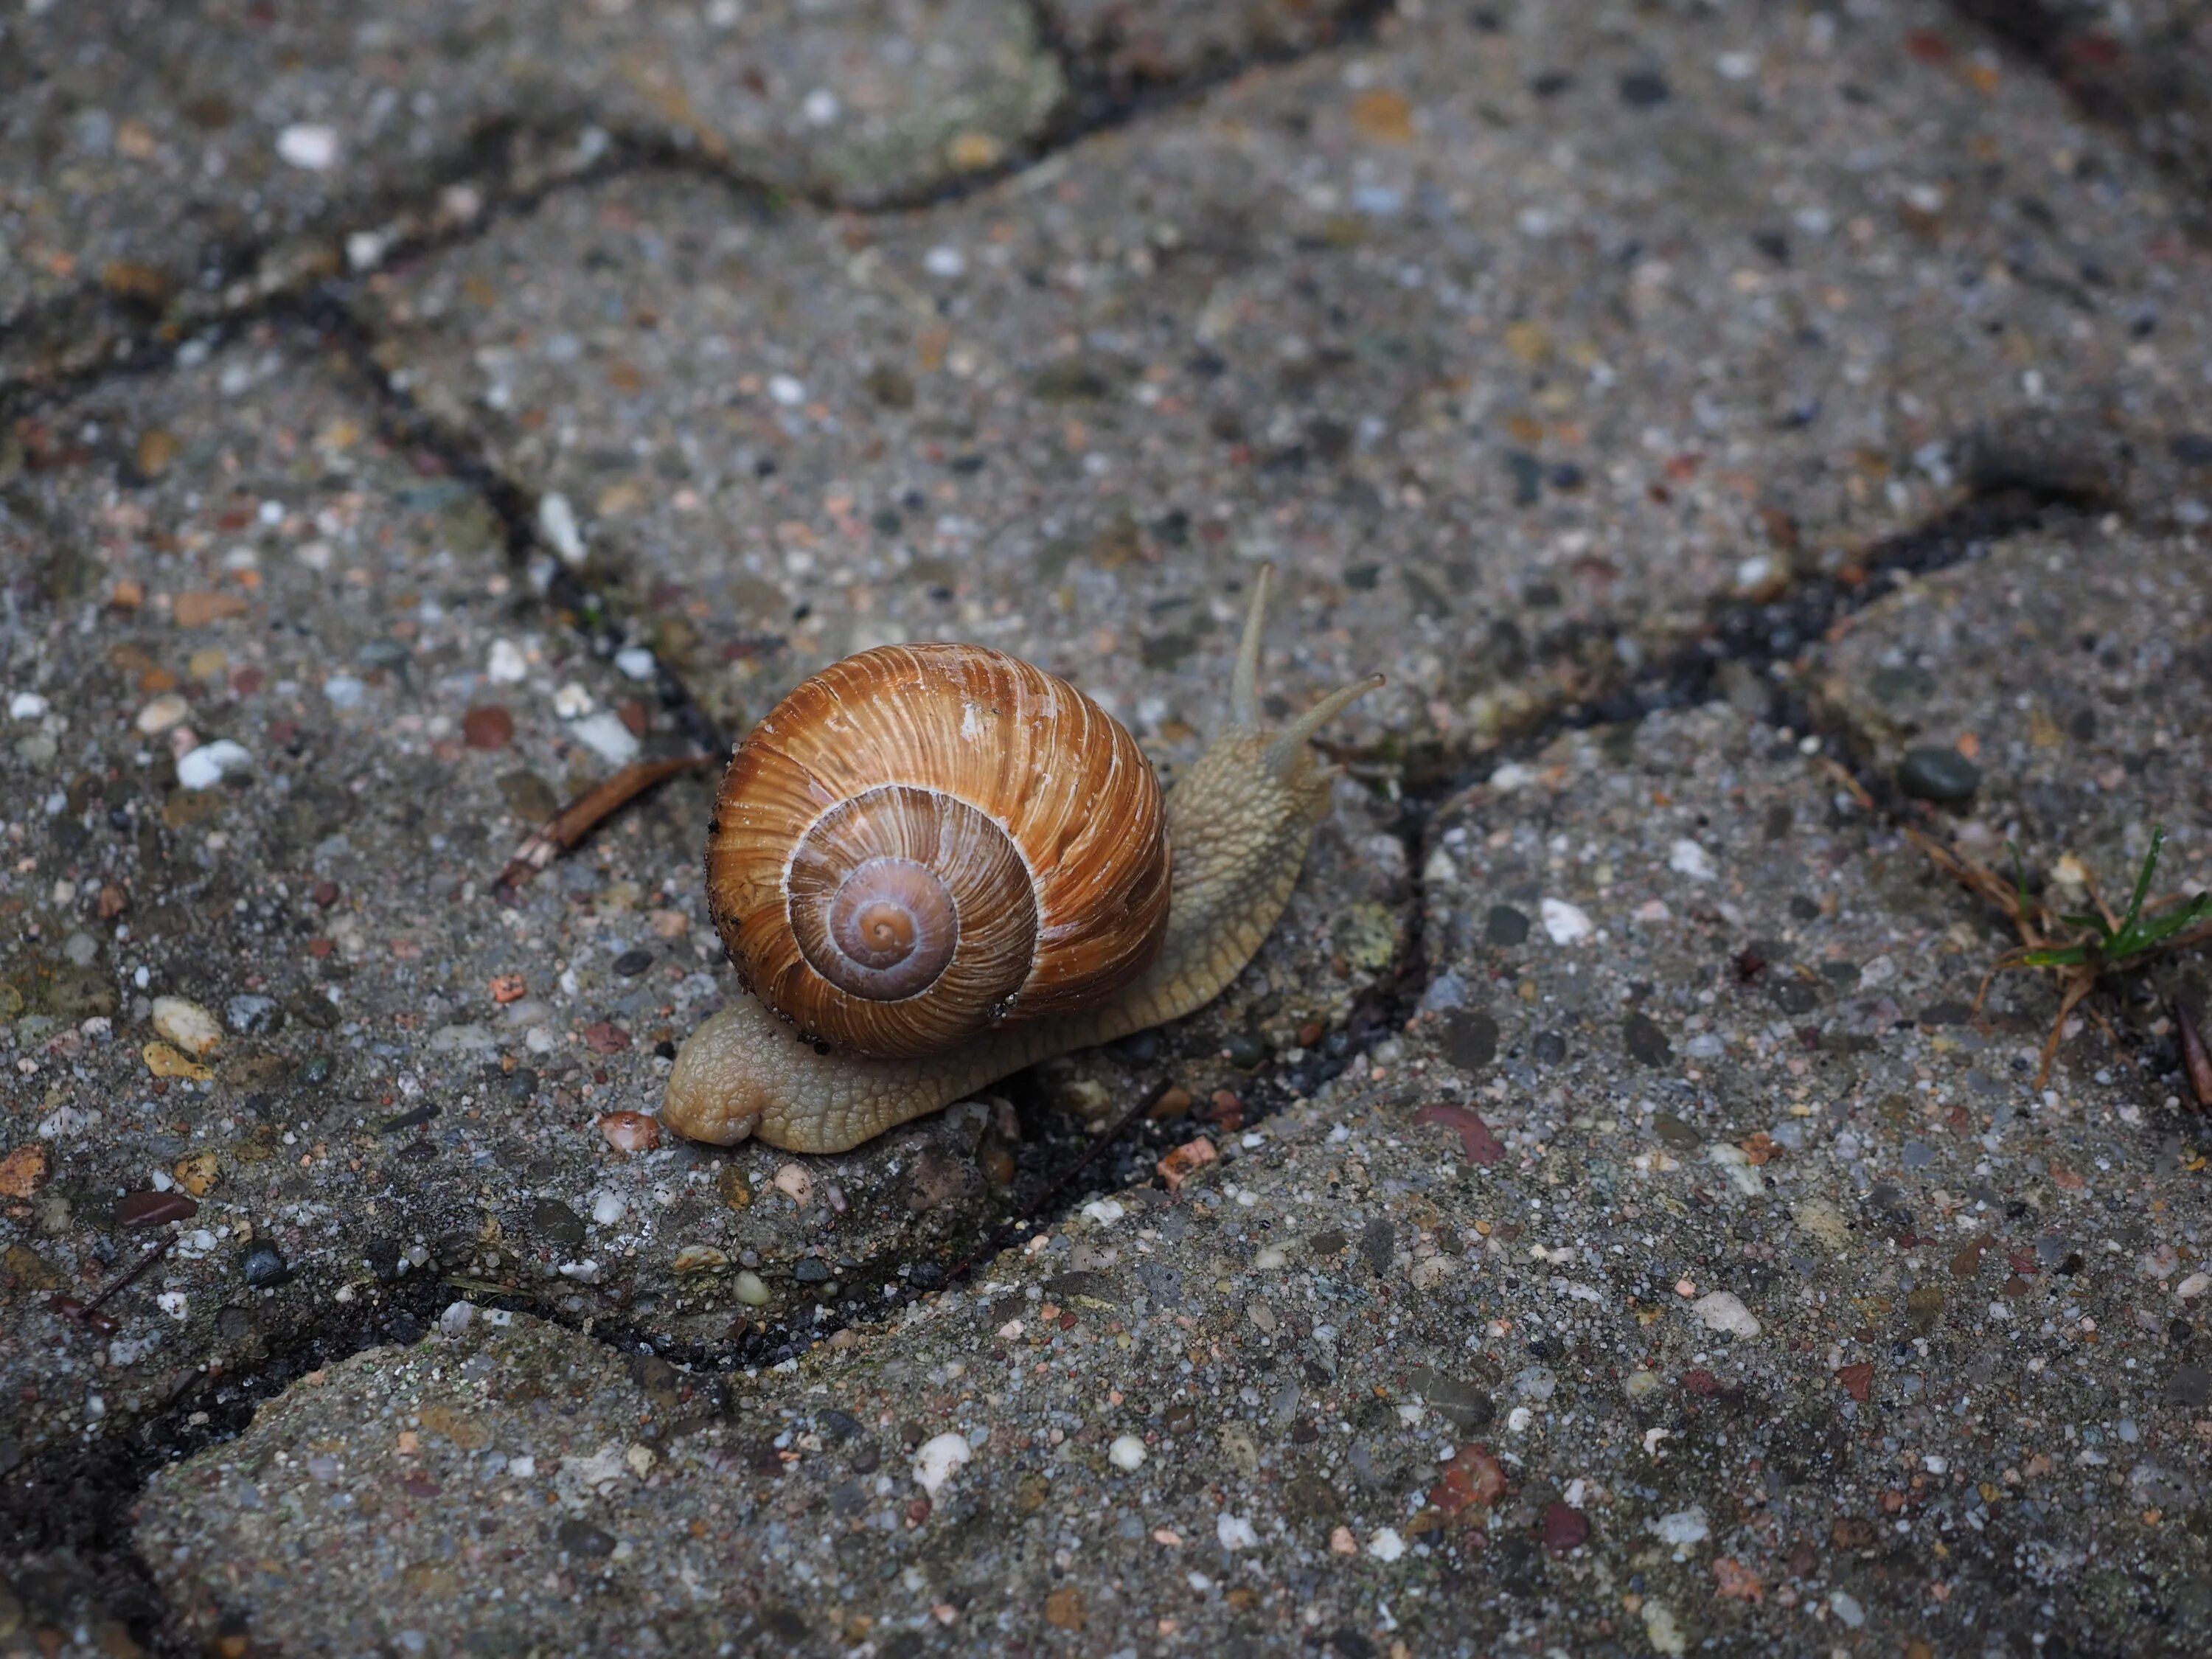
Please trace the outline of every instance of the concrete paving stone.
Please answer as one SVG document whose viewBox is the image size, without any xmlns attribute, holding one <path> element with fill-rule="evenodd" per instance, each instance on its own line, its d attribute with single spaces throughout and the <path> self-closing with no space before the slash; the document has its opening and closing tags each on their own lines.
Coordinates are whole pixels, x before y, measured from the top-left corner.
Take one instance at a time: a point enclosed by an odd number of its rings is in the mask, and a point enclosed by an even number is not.
<svg viewBox="0 0 2212 1659">
<path fill-rule="evenodd" d="M 988 1108 L 969 1107 L 815 1170 L 799 1203 L 769 1186 L 783 1159 L 762 1152 L 708 1159 L 675 1145 L 628 1157 L 602 1134 L 603 1114 L 655 1109 L 674 1041 L 723 993 L 696 874 L 708 781 L 678 781 L 502 906 L 491 884 L 521 835 L 633 750 L 680 748 L 649 690 L 588 655 L 508 562 L 501 529 L 472 488 L 380 435 L 374 411 L 299 343 L 263 337 L 161 375 L 118 381 L 21 428 L 0 488 L 0 559 L 10 577 L 4 659 L 8 865 L 0 876 L 8 1187 L 0 1462 L 125 1431 L 217 1361 L 236 1372 L 315 1331 L 402 1316 L 428 1276 L 507 1286 L 574 1317 L 620 1316 L 712 1340 L 854 1288 L 855 1265 L 880 1278 L 946 1244 L 1005 1197 L 978 1165 L 988 1139 L 1012 1165 Z M 179 1249 L 88 1326 L 53 1306 L 63 1294 L 84 1302 L 168 1231 L 168 1209 L 185 1212 Z"/>
<path fill-rule="evenodd" d="M 2212 205 L 2212 10 L 2197 0 L 2042 0 L 2033 5 L 2007 5 L 2003 0 L 1955 0 L 1955 9 L 2016 48 L 2056 79 L 2088 117 L 2123 134 L 2172 175 L 2186 193 L 2184 208 L 2200 225 Z"/>
<path fill-rule="evenodd" d="M 1381 665 L 1395 684 L 1349 715 L 1340 740 L 1370 756 L 1468 751 L 1607 686 L 1705 629 L 1710 606 L 1773 593 L 1802 571 L 1854 572 L 1884 538 L 1979 488 L 2083 489 L 2153 520 L 2167 511 L 2171 437 L 2205 424 L 2204 291 L 2161 185 L 2075 121 L 2053 89 L 1985 52 L 1923 63 L 1909 42 L 1942 14 L 1740 9 L 1665 30 L 1613 9 L 1526 9 L 1495 33 L 1454 14 L 1386 27 L 1374 45 L 1243 78 L 1195 106 L 1099 137 L 976 198 L 914 216 L 866 220 L 766 215 L 700 179 L 641 177 L 564 194 L 466 245 L 376 276 L 357 299 L 399 384 L 529 490 L 560 493 L 632 617 L 733 725 L 854 645 L 950 632 L 1019 650 L 1100 694 L 1168 762 L 1194 754 L 1253 560 L 1282 562 L 1292 648 L 1270 665 L 1285 697 Z M 2014 447 L 2055 427 L 2061 452 Z"/>
<path fill-rule="evenodd" d="M 2000 1126 L 1987 1170 L 1868 1179 L 1899 1128 L 1879 1109 L 1838 1131 L 1829 1093 L 1756 1164 L 1701 1158 L 1643 1096 L 1696 1117 L 1683 1082 L 1603 1062 L 1480 1092 L 1408 1038 L 1404 1053 L 1223 1144 L 1210 1182 L 1096 1200 L 957 1288 L 761 1375 L 707 1379 L 549 1328 L 457 1310 L 422 1346 L 367 1352 L 272 1401 L 241 1438 L 158 1474 L 139 1509 L 139 1549 L 191 1633 L 226 1629 L 299 1651 L 389 1640 L 442 1652 L 474 1627 L 507 1645 L 690 1652 L 711 1643 L 871 1651 L 1278 1651 L 1296 1642 L 1373 1654 L 1804 1649 L 1969 1650 L 2036 1638 L 2185 1652 L 2207 1627 L 2195 1452 L 2209 1425 L 2192 1343 L 2204 1248 L 2194 1185 L 2091 1090 Z M 1732 758 L 1752 732 L 1703 713 L 1656 722 L 1650 757 L 1726 791 L 1732 763 L 1764 793 L 1790 787 L 1778 766 Z M 1613 770 L 1562 755 L 1556 821 L 1615 842 Z M 2015 1181 L 2045 1142 L 2112 1155 L 2076 1187 Z M 1583 952 L 1585 968 L 1668 972 L 1668 947 L 1646 931 Z M 1495 1127 L 1503 1158 L 1417 1111 L 1457 1099 Z"/>
<path fill-rule="evenodd" d="M 1204 0 L 1049 0 L 1044 8 L 1059 40 L 1088 68 L 1117 89 L 1125 91 L 1184 81 L 1195 75 L 1235 69 L 1260 58 L 1325 47 L 1338 40 L 1346 27 L 1386 8 L 1352 0 L 1239 0 L 1226 5 Z"/>
<path fill-rule="evenodd" d="M 2069 912 L 2087 904 L 2069 854 L 2113 906 L 2124 908 L 2156 825 L 2167 830 L 2155 888 L 2159 896 L 2212 888 L 2212 805 L 2206 743 L 2212 728 L 2212 606 L 2203 581 L 2204 547 L 2199 535 L 2147 539 L 2124 529 L 2082 525 L 2074 532 L 2023 536 L 1999 544 L 1984 561 L 1930 575 L 1869 607 L 1824 655 L 1820 697 L 1884 782 L 1910 790 L 1905 769 L 1930 751 L 1972 751 L 1959 782 L 1975 785 L 1970 799 L 1936 803 L 1931 830 L 1994 868 L 2006 869 L 2014 846 L 2039 886 L 2055 879 Z"/>
<path fill-rule="evenodd" d="M 681 149 L 773 189 L 842 201 L 877 202 L 997 164 L 1037 137 L 1060 100 L 1063 82 L 1025 8 L 1012 0 L 851 0 L 851 3 L 669 3 L 667 0 L 480 6 L 461 0 L 381 0 L 377 5 L 16 7 L 0 27 L 0 328 L 27 331 L 0 358 L 0 378 L 94 363 L 137 309 L 184 324 L 342 269 L 373 267 L 393 242 L 466 230 L 495 198 L 592 167 L 616 142 Z M 50 332 L 37 326 L 40 307 L 100 290 L 125 307 L 88 340 L 82 306 Z"/>
<path fill-rule="evenodd" d="M 681 749 L 648 687 L 589 657 L 534 594 L 478 494 L 426 453 L 393 449 L 356 395 L 296 343 L 268 337 L 91 395 L 18 428 L 0 528 L 21 611 L 5 658 L 14 857 L 0 896 L 21 926 L 1 966 L 11 1054 L 6 1155 L 25 1160 L 6 1221 L 11 1297 L 23 1314 L 0 1359 L 36 1383 L 0 1429 L 11 1462 L 78 1434 L 115 1433 L 167 1401 L 211 1358 L 237 1370 L 330 1325 L 404 1316 L 436 1275 L 730 1353 L 750 1327 L 806 1329 L 815 1307 L 850 1309 L 963 1252 L 1013 1200 L 1018 1174 L 1066 1166 L 1089 1123 L 1174 1080 L 1205 1115 L 1271 1061 L 1294 1079 L 1340 1066 L 1355 1007 L 1391 981 L 1406 947 L 1407 860 L 1390 801 L 1346 781 L 1287 916 L 1231 994 L 1183 1027 L 1054 1064 L 1021 1113 L 1003 1097 L 960 1107 L 842 1158 L 797 1164 L 763 1147 L 710 1153 L 674 1141 L 634 1158 L 608 1145 L 603 1115 L 655 1109 L 673 1044 L 729 994 L 696 875 L 709 784 L 679 780 L 501 906 L 490 884 L 520 835 L 625 756 Z M 89 1332 L 51 1306 L 64 1291 L 83 1300 L 137 1257 L 131 1209 L 148 1188 L 200 1187 L 182 1249 L 113 1308 L 119 1330 Z M 191 784 L 222 744 L 237 749 L 211 787 Z"/>
</svg>

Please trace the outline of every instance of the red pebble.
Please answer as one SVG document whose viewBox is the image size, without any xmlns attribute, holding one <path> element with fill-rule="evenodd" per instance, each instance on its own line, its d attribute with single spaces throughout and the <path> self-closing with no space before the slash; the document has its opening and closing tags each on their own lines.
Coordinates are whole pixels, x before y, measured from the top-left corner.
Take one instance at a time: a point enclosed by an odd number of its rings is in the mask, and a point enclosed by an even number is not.
<svg viewBox="0 0 2212 1659">
<path fill-rule="evenodd" d="M 601 1115 L 598 1126 L 603 1139 L 614 1149 L 630 1153 L 650 1152 L 660 1144 L 660 1128 L 657 1119 L 650 1115 L 624 1109 Z"/>
<path fill-rule="evenodd" d="M 1541 1523 L 1546 1548 L 1555 1554 L 1564 1554 L 1578 1547 L 1589 1539 L 1591 1526 L 1583 1513 L 1563 1501 L 1555 1501 L 1547 1506 Z"/>
<path fill-rule="evenodd" d="M 602 1021 L 586 1026 L 581 1034 L 586 1047 L 596 1053 L 609 1054 L 623 1052 L 631 1046 L 631 1036 L 628 1030 L 610 1022 Z"/>
<path fill-rule="evenodd" d="M 506 708 L 494 704 L 470 708 L 464 716 L 462 725 L 464 738 L 470 747 L 487 750 L 495 750 L 505 747 L 514 738 L 514 724 L 512 715 Z"/>
<path fill-rule="evenodd" d="M 182 1193 L 149 1191 L 131 1192 L 117 1203 L 114 1212 L 117 1225 L 125 1228 L 140 1228 L 188 1218 L 198 1213 L 198 1203 Z"/>
</svg>

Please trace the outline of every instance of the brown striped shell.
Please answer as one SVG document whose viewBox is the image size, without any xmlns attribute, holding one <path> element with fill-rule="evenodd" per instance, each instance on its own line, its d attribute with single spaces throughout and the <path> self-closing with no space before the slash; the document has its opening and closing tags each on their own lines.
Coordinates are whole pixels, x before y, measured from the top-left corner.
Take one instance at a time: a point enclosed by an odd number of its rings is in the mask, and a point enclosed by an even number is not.
<svg viewBox="0 0 2212 1659">
<path fill-rule="evenodd" d="M 841 660 L 795 688 L 739 745 L 721 786 L 706 856 L 709 907 L 728 955 L 747 986 L 806 1033 L 842 1048 L 891 1059 L 936 1054 L 990 1024 L 1075 1009 L 1111 992 L 1149 965 L 1166 929 L 1170 875 L 1163 797 L 1152 770 L 1127 731 L 1073 685 L 1004 653 L 973 645 L 917 644 L 878 647 Z"/>
</svg>

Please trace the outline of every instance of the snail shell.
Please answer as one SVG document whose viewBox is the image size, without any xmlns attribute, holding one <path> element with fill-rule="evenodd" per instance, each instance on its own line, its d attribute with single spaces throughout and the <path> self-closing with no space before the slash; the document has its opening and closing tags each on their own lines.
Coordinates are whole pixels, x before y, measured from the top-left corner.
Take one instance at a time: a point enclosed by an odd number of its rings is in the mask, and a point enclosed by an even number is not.
<svg viewBox="0 0 2212 1659">
<path fill-rule="evenodd" d="M 1140 973 L 1157 954 L 1167 925 L 1170 868 L 1162 790 L 1133 738 L 1097 704 L 1064 681 L 1004 653 L 970 645 L 919 644 L 873 648 L 842 660 L 796 687 L 738 748 L 721 786 L 706 854 L 709 910 L 744 983 L 807 1035 L 866 1055 L 905 1059 L 936 1054 L 990 1025 L 1071 1010 L 1104 996 Z"/>
</svg>

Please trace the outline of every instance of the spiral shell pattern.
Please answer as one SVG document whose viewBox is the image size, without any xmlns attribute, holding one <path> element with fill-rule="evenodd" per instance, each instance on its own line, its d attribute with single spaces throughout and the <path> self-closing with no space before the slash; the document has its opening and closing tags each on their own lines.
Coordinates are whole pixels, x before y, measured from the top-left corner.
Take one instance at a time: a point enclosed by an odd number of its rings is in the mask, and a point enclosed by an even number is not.
<svg viewBox="0 0 2212 1659">
<path fill-rule="evenodd" d="M 809 1034 L 842 1048 L 888 1058 L 933 1054 L 992 1024 L 1070 1010 L 1110 993 L 1150 963 L 1166 927 L 1170 870 L 1162 793 L 1150 766 L 1126 729 L 1069 684 L 1005 653 L 967 644 L 882 647 L 842 660 L 797 687 L 740 745 L 724 779 L 708 844 L 708 903 L 726 950 L 749 988 Z"/>
</svg>

